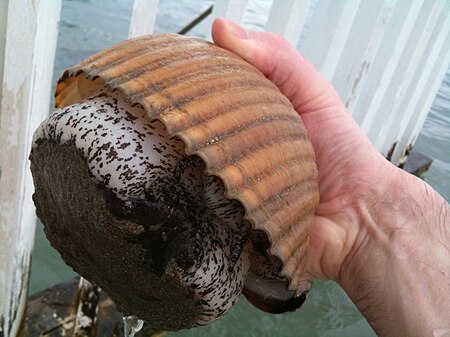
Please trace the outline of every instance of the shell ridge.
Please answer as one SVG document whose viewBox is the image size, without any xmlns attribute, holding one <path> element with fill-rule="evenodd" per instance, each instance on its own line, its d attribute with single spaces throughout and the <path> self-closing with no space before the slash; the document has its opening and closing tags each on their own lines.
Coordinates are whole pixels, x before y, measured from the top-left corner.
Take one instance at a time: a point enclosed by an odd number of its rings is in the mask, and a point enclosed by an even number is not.
<svg viewBox="0 0 450 337">
<path fill-rule="evenodd" d="M 76 65 L 77 69 L 93 70 L 97 73 L 101 72 L 104 68 L 108 66 L 112 66 L 118 63 L 122 60 L 127 59 L 129 53 L 138 53 L 143 51 L 147 52 L 151 50 L 148 45 L 146 41 L 139 41 L 139 43 L 131 44 L 127 43 L 123 43 L 116 46 L 110 47 L 113 49 L 106 49 L 101 52 L 90 57 Z"/>
<path fill-rule="evenodd" d="M 263 179 L 267 175 L 273 173 L 273 170 L 290 166 L 294 166 L 294 165 L 299 163 L 298 152 L 293 151 L 289 151 L 290 156 L 285 157 L 279 156 L 275 156 L 270 159 L 270 165 L 268 164 L 261 167 L 254 165 L 253 167 L 251 161 L 254 160 L 259 160 L 259 156 L 267 156 L 269 151 L 273 150 L 276 152 L 283 150 L 280 148 L 285 147 L 286 144 L 282 143 L 277 143 L 270 147 L 260 148 L 252 154 L 247 155 L 232 166 L 223 169 L 223 171 L 231 168 L 232 169 L 238 165 L 241 170 L 245 167 L 253 173 L 255 177 L 246 177 L 251 180 L 258 179 Z M 289 149 L 296 149 L 296 144 L 302 144 L 305 140 L 296 140 L 289 145 Z M 231 183 L 231 189 L 233 190 L 239 188 L 240 184 L 236 183 Z M 246 176 L 247 176 L 247 173 L 242 173 Z M 304 159 L 310 159 L 309 157 Z"/>
<path fill-rule="evenodd" d="M 142 88 L 137 88 L 133 90 L 129 89 L 129 95 L 136 99 L 144 97 L 142 91 L 144 89 L 150 93 L 162 90 L 180 81 L 186 81 L 198 75 L 215 71 L 220 71 L 224 69 L 223 65 L 219 64 L 205 63 L 204 61 L 210 59 L 210 55 L 203 54 L 190 59 L 188 62 L 181 58 L 176 59 L 170 64 L 173 68 L 167 66 L 153 69 L 151 68 L 142 68 L 142 72 L 133 72 L 133 76 L 140 76 L 140 79 L 148 85 Z M 132 81 L 125 77 L 116 78 L 114 84 L 128 87 L 128 82 Z M 233 64 L 228 66 L 226 70 L 228 71 L 239 70 L 240 64 Z M 189 66 L 191 70 L 188 72 L 183 68 Z M 178 63 L 185 66 L 181 67 L 177 66 Z"/>
<path fill-rule="evenodd" d="M 272 227 L 273 240 L 277 240 L 279 236 L 284 235 L 280 232 L 275 233 L 276 228 L 270 223 L 276 218 L 282 218 L 291 217 L 290 221 L 283 221 L 286 227 L 282 230 L 288 230 L 293 225 L 295 225 L 304 217 L 315 210 L 315 203 L 318 199 L 314 196 L 301 198 L 299 194 L 305 193 L 305 189 L 297 187 L 303 183 L 298 181 L 297 186 L 287 191 L 281 191 L 286 196 L 297 197 L 297 200 L 286 205 L 284 207 L 293 208 L 292 206 L 298 206 L 303 200 L 307 203 L 296 212 L 284 211 L 285 208 L 281 205 L 275 203 L 281 198 L 273 196 L 262 201 L 262 205 L 258 208 L 248 209 L 249 216 L 258 220 L 259 226 L 268 228 Z M 281 215 L 286 214 L 285 217 Z M 294 195 L 290 195 L 291 192 Z"/>
<path fill-rule="evenodd" d="M 176 132 L 182 132 L 191 127 L 198 125 L 199 121 L 207 120 L 211 120 L 219 116 L 223 116 L 234 113 L 238 114 L 243 113 L 245 109 L 250 109 L 259 105 L 273 104 L 282 107 L 283 105 L 286 109 L 286 106 L 283 101 L 275 102 L 271 101 L 272 97 L 267 91 L 265 96 L 260 97 L 257 91 L 247 91 L 248 95 L 250 98 L 240 104 L 233 102 L 225 102 L 221 105 L 213 106 L 217 109 L 208 110 L 204 105 L 197 106 L 198 102 L 186 106 L 182 114 L 179 115 L 175 114 L 165 117 L 171 119 L 171 123 L 174 124 Z M 187 119 L 186 111 L 189 111 L 189 119 Z M 261 118 L 267 117 L 264 114 Z M 217 96 L 218 100 L 221 96 Z"/>
<path fill-rule="evenodd" d="M 138 54 L 151 52 L 159 49 L 163 46 L 177 44 L 180 46 L 190 42 L 185 40 L 187 39 L 168 38 L 162 34 L 156 34 L 154 35 L 149 35 L 130 40 L 126 40 L 118 44 L 93 55 L 75 66 L 81 68 L 89 67 L 93 69 L 96 67 L 101 67 L 100 70 L 104 67 L 117 65 L 119 63 L 129 59 L 129 55 L 131 52 L 134 57 Z"/>
<path fill-rule="evenodd" d="M 294 137 L 303 138 L 294 130 L 285 130 L 282 126 L 271 124 L 275 127 L 278 126 L 277 130 L 284 131 L 285 133 L 284 137 L 273 138 L 269 139 L 269 137 L 263 138 L 265 135 L 263 126 L 253 129 L 254 134 L 244 134 L 227 138 L 222 138 L 220 144 L 218 141 L 212 142 L 203 147 L 197 148 L 194 147 L 195 151 L 204 151 L 207 153 L 212 150 L 211 145 L 218 145 L 226 149 L 229 154 L 226 163 L 219 160 L 215 162 L 214 166 L 210 167 L 211 170 L 216 171 L 223 169 L 224 164 L 225 165 L 238 163 L 242 158 L 263 148 L 270 148 L 274 144 L 279 144 L 283 143 L 290 144 L 288 143 L 296 138 Z M 252 135 L 257 135 L 259 139 L 252 144 L 242 149 L 239 148 L 240 140 L 241 136 L 245 141 L 252 140 Z"/>
<path fill-rule="evenodd" d="M 172 101 L 172 97 L 166 97 L 166 101 L 162 102 L 158 102 L 159 106 L 157 107 L 159 110 L 163 110 L 169 107 L 172 109 L 180 109 L 187 110 L 187 106 L 194 101 L 198 104 L 201 104 L 201 102 L 207 100 L 212 99 L 213 96 L 219 96 L 217 95 L 211 95 L 211 91 L 206 91 L 196 96 L 195 95 L 191 95 L 178 98 L 176 101 Z M 220 93 L 223 95 L 228 96 L 233 94 L 237 95 L 241 95 L 248 91 L 257 91 L 258 89 L 269 88 L 269 86 L 265 86 L 257 82 L 253 82 L 254 86 L 250 86 L 247 84 L 239 84 L 239 83 L 235 86 L 221 89 Z M 153 99 L 157 101 L 157 97 L 163 97 L 167 94 L 160 92 L 159 93 L 144 97 L 143 100 L 149 100 Z"/>
<path fill-rule="evenodd" d="M 239 107 L 230 107 L 230 109 L 223 109 L 221 114 L 214 113 L 206 114 L 203 119 L 204 111 L 190 111 L 198 120 L 188 124 L 184 123 L 178 130 L 181 132 L 186 132 L 199 126 L 197 124 L 200 120 L 209 127 L 215 126 L 217 129 L 221 123 L 228 128 L 237 128 L 241 130 L 248 127 L 248 124 L 255 123 L 267 123 L 278 120 L 289 120 L 294 123 L 298 123 L 299 116 L 295 114 L 289 113 L 289 107 L 280 103 L 267 103 L 263 101 L 250 102 Z M 234 125 L 226 125 L 228 122 Z M 218 130 L 214 132 L 220 132 Z"/>
<path fill-rule="evenodd" d="M 133 88 L 132 80 L 123 77 L 116 80 L 118 84 L 126 86 L 131 86 L 129 94 L 133 99 L 141 99 L 152 95 L 160 91 L 169 89 L 176 90 L 175 86 L 185 83 L 195 83 L 195 85 L 200 85 L 203 83 L 197 83 L 200 79 L 205 80 L 209 76 L 213 76 L 217 77 L 220 73 L 224 77 L 234 73 L 234 75 L 239 68 L 239 64 L 225 68 L 220 64 L 201 65 L 201 63 L 190 62 L 186 66 L 195 65 L 199 68 L 194 68 L 195 72 L 188 71 L 178 68 L 171 69 L 170 67 L 151 69 L 145 69 L 142 73 L 137 75 L 142 75 L 143 79 L 148 85 L 145 86 Z M 155 76 L 154 71 L 161 71 L 162 69 L 167 76 L 162 78 Z M 196 57 L 195 61 L 199 61 L 199 57 Z M 205 58 L 205 60 L 209 60 L 209 58 Z M 141 92 L 145 89 L 145 93 Z"/>
<path fill-rule="evenodd" d="M 125 81 L 127 77 L 134 78 L 141 75 L 147 71 L 150 71 L 161 68 L 169 68 L 174 62 L 183 60 L 179 53 L 179 48 L 183 47 L 189 55 L 189 56 L 194 58 L 200 56 L 205 55 L 205 52 L 201 46 L 195 45 L 188 45 L 179 43 L 181 44 L 169 44 L 160 48 L 158 48 L 152 53 L 152 49 L 148 47 L 142 49 L 130 56 L 115 60 L 97 69 L 95 73 L 106 77 L 113 78 L 125 75 Z M 120 77 L 114 80 L 120 83 L 121 79 Z"/>
<path fill-rule="evenodd" d="M 293 178 L 288 182 L 284 182 L 284 184 L 272 190 L 273 192 L 269 197 L 262 200 L 264 204 L 269 204 L 278 200 L 276 199 L 281 199 L 286 196 L 292 192 L 296 192 L 299 188 L 304 191 L 312 188 L 307 184 L 311 182 L 312 178 L 316 177 L 315 172 L 310 172 L 310 174 L 303 176 L 293 176 L 291 170 L 283 170 L 283 175 L 286 175 L 286 178 Z M 257 180 L 256 183 L 262 184 L 261 181 L 263 180 Z M 271 209 L 271 211 L 276 211 L 276 209 Z M 255 185 L 252 186 L 255 187 Z"/>
<path fill-rule="evenodd" d="M 254 122 L 239 126 L 239 127 L 231 131 L 222 133 L 217 133 L 213 138 L 202 140 L 198 143 L 192 145 L 197 151 L 202 149 L 210 145 L 215 142 L 221 141 L 225 141 L 233 138 L 238 137 L 246 133 L 251 135 L 251 132 L 258 128 L 264 128 L 265 124 L 278 122 L 276 123 L 282 126 L 285 124 L 288 125 L 293 120 L 292 116 L 285 116 L 281 118 L 274 117 L 273 119 L 270 118 L 260 119 Z M 306 136 L 302 135 L 298 136 L 300 135 L 296 129 L 293 133 L 290 129 L 291 132 L 287 132 L 283 135 L 284 137 L 279 140 L 279 143 L 283 142 L 287 142 L 291 139 L 298 137 L 301 139 L 306 139 Z M 231 159 L 234 161 L 236 161 L 247 155 L 249 151 L 250 152 L 256 151 L 261 147 L 265 146 L 265 143 L 259 146 L 257 145 L 246 151 L 247 153 L 239 153 Z M 197 126 L 199 127 L 203 127 L 208 130 L 208 125 Z M 188 131 L 189 129 L 185 131 L 184 132 Z"/>
</svg>

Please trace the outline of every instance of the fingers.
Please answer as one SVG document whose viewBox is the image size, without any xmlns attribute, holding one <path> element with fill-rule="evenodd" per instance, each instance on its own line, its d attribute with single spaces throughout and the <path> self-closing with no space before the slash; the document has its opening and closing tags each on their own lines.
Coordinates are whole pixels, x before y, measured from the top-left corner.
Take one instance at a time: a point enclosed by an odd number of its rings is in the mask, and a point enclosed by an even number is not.
<svg viewBox="0 0 450 337">
<path fill-rule="evenodd" d="M 222 19 L 215 19 L 212 28 L 212 36 L 216 44 L 237 54 L 256 67 L 268 78 L 278 86 L 283 93 L 292 103 L 295 109 L 301 114 L 328 108 L 341 103 L 335 91 L 328 81 L 319 74 L 309 62 L 284 39 L 272 33 L 264 33 L 247 30 L 229 21 Z"/>
</svg>

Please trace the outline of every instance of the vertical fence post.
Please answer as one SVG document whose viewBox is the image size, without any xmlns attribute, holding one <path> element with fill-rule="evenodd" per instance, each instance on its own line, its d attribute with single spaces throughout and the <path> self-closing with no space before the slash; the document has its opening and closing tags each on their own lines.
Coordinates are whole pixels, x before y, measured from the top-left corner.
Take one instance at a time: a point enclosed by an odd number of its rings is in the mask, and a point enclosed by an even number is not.
<svg viewBox="0 0 450 337">
<path fill-rule="evenodd" d="M 450 4 L 447 3 L 438 13 L 436 20 L 431 27 L 426 27 L 431 30 L 431 34 L 425 44 L 425 48 L 420 58 L 414 73 L 414 79 L 406 89 L 403 97 L 400 97 L 400 103 L 393 112 L 401 117 L 398 129 L 391 128 L 390 136 L 394 139 L 393 144 L 396 144 L 391 161 L 396 164 L 402 163 L 406 160 L 405 156 L 410 148 L 412 147 L 425 120 L 434 98 L 444 77 L 446 70 L 449 65 L 449 58 L 450 14 Z"/>
<path fill-rule="evenodd" d="M 216 0 L 214 6 L 212 14 L 213 18 L 219 17 L 223 17 L 235 22 L 239 24 L 241 23 L 245 13 L 248 2 L 248 0 Z"/>
<path fill-rule="evenodd" d="M 281 35 L 294 46 L 296 46 L 304 25 L 310 4 L 310 0 L 285 0 L 283 1 L 273 1 L 271 10 L 267 21 L 266 30 Z"/>
<path fill-rule="evenodd" d="M 0 62 L 2 66 L 0 73 L 1 90 L 0 103 L 0 311 L 0 337 L 16 337 L 22 317 L 26 299 L 31 252 L 33 246 L 36 216 L 31 198 L 33 188 L 28 159 L 32 134 L 37 125 L 48 113 L 53 65 L 57 36 L 57 24 L 59 20 L 61 5 L 61 0 L 19 1 L 10 0 L 0 2 L 0 32 L 5 33 L 0 40 Z"/>
<path fill-rule="evenodd" d="M 303 53 L 330 82 L 333 78 L 346 42 L 351 31 L 352 26 L 361 2 L 361 0 L 343 0 L 339 1 L 331 0 L 320 0 L 315 10 L 314 16 L 306 34 L 304 44 L 300 47 Z"/>
<path fill-rule="evenodd" d="M 360 96 L 355 106 L 355 112 L 354 117 L 360 124 L 363 130 L 374 142 L 382 125 L 374 125 L 374 120 L 381 118 L 385 124 L 390 118 L 390 110 L 381 107 L 385 100 L 391 95 L 392 91 L 391 83 L 397 83 L 400 73 L 398 71 L 407 60 L 401 58 L 407 48 L 408 39 L 411 35 L 423 5 L 424 0 L 418 0 L 411 2 L 400 1 L 397 5 L 399 12 L 394 14 L 394 24 L 386 34 L 390 43 L 383 47 L 376 59 L 373 69 L 372 79 L 366 87 L 364 94 Z M 379 58 L 387 61 L 381 62 L 377 62 Z"/>
<path fill-rule="evenodd" d="M 159 0 L 135 0 L 134 2 L 132 16 L 130 22 L 129 32 L 128 37 L 131 38 L 137 37 L 149 34 L 153 32 L 156 19 L 158 4 Z"/>
</svg>

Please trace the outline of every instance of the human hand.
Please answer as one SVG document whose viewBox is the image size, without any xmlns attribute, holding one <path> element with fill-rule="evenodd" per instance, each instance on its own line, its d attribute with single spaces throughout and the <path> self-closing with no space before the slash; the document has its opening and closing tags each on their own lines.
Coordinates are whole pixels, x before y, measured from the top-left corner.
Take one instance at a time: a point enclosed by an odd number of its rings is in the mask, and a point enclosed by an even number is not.
<svg viewBox="0 0 450 337">
<path fill-rule="evenodd" d="M 214 22 L 212 32 L 215 43 L 239 55 L 257 68 L 268 78 L 277 85 L 301 116 L 315 150 L 319 176 L 320 202 L 310 234 L 310 244 L 308 258 L 308 270 L 314 277 L 334 280 L 340 284 L 366 317 L 377 333 L 383 336 L 427 336 L 441 328 L 450 329 L 450 217 L 448 204 L 425 183 L 395 167 L 379 154 L 352 119 L 330 83 L 317 72 L 314 67 L 284 40 L 274 34 L 247 31 L 229 22 L 219 19 Z"/>
</svg>

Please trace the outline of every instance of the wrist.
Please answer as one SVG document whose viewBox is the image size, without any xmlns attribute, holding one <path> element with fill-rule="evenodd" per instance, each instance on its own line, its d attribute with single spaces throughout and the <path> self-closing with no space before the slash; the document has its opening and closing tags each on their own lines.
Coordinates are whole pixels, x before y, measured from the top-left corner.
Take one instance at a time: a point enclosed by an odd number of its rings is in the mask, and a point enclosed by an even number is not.
<svg viewBox="0 0 450 337">
<path fill-rule="evenodd" d="M 360 227 L 353 244 L 341 267 L 338 281 L 366 317 L 377 333 L 382 336 L 432 336 L 434 330 L 450 327 L 450 307 L 447 299 L 450 292 L 450 271 L 449 222 L 448 204 L 424 182 L 392 166 L 386 179 L 355 204 L 354 208 Z"/>
</svg>

